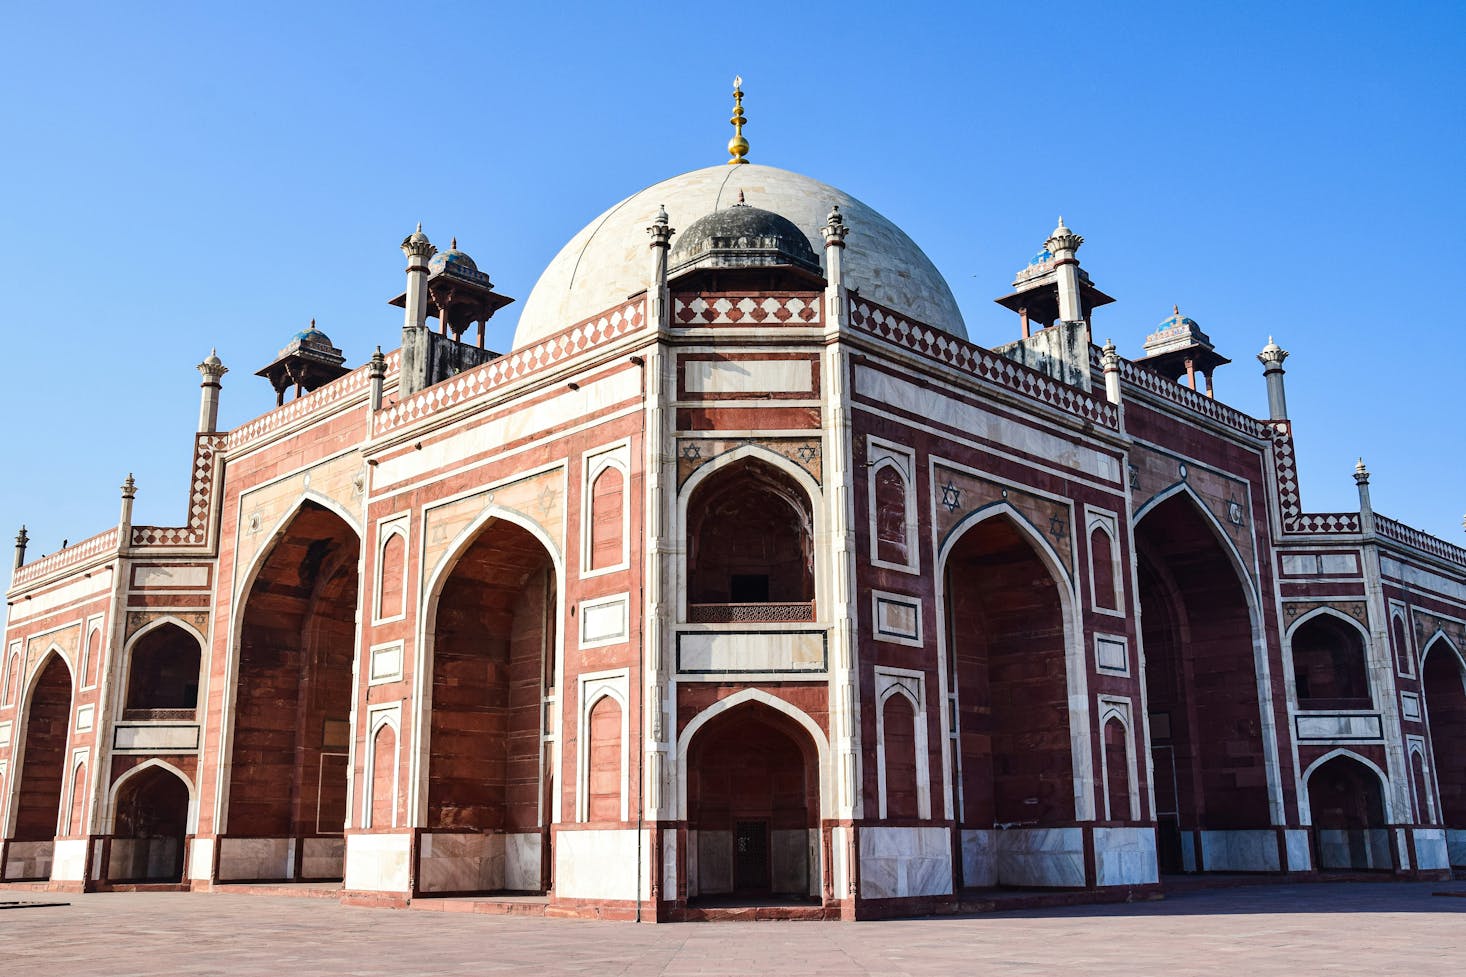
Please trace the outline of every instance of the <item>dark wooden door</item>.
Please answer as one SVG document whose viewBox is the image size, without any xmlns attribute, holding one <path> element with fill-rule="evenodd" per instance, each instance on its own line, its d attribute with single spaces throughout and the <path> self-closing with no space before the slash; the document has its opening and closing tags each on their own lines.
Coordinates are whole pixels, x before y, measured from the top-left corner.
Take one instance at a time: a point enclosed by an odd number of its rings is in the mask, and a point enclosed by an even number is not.
<svg viewBox="0 0 1466 977">
<path fill-rule="evenodd" d="M 768 832 L 768 821 L 752 821 L 740 820 L 735 823 L 734 844 L 734 886 L 736 891 L 749 891 L 768 892 L 770 888 Z"/>
</svg>

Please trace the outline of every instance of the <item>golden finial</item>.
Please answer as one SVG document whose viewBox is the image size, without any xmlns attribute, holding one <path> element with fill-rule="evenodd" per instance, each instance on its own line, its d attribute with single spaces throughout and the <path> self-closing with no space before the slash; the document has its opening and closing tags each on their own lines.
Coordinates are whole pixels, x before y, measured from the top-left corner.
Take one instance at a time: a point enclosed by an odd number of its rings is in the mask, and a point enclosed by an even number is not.
<svg viewBox="0 0 1466 977">
<path fill-rule="evenodd" d="M 749 144 L 742 134 L 742 127 L 747 122 L 742 105 L 743 92 L 741 88 L 742 81 L 741 76 L 735 76 L 733 93 L 735 100 L 733 114 L 730 120 L 735 129 L 735 136 L 728 142 L 728 147 L 731 157 L 728 161 L 728 165 L 745 164 L 749 162 L 746 158 L 749 148 Z"/>
</svg>

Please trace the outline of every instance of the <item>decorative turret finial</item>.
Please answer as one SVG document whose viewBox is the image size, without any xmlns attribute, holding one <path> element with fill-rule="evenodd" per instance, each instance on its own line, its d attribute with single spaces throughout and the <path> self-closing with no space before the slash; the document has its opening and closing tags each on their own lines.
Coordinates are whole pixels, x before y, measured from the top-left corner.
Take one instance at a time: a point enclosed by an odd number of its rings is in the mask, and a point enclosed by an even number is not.
<svg viewBox="0 0 1466 977">
<path fill-rule="evenodd" d="M 456 234 L 450 238 L 450 250 L 456 250 L 458 246 L 456 239 Z"/>
<path fill-rule="evenodd" d="M 1180 315 L 1179 311 L 1179 307 L 1178 303 L 1173 303 L 1173 315 L 1176 316 Z"/>
<path fill-rule="evenodd" d="M 425 260 L 435 254 L 437 249 L 432 245 L 422 229 L 422 223 L 418 222 L 416 230 L 402 241 L 401 249 L 408 258 L 417 258 Z"/>
<path fill-rule="evenodd" d="M 1065 225 L 1063 217 L 1059 216 L 1056 227 L 1045 243 L 1045 247 L 1056 256 L 1062 251 L 1076 252 L 1084 241 L 1083 237 L 1075 233 Z"/>
<path fill-rule="evenodd" d="M 731 157 L 728 161 L 728 165 L 745 164 L 749 162 L 746 158 L 750 145 L 742 133 L 742 129 L 747 120 L 742 105 L 743 92 L 741 88 L 742 81 L 741 76 L 735 76 L 733 93 L 735 104 L 730 122 L 735 127 L 735 136 L 728 142 L 728 147 Z"/>
<path fill-rule="evenodd" d="M 827 247 L 844 247 L 844 242 L 849 230 L 837 205 L 834 205 L 828 215 L 826 224 L 821 228 Z"/>
<path fill-rule="evenodd" d="M 664 205 L 659 205 L 659 211 L 653 222 L 646 228 L 651 239 L 650 243 L 652 247 L 667 248 L 675 231 L 670 225 L 669 217 Z"/>
<path fill-rule="evenodd" d="M 121 486 L 122 499 L 133 499 L 136 495 L 136 485 L 133 473 L 129 473 Z"/>
<path fill-rule="evenodd" d="M 1369 483 L 1370 475 L 1361 456 L 1357 462 L 1354 471 L 1354 478 L 1357 485 L 1366 485 Z"/>
<path fill-rule="evenodd" d="M 1288 352 L 1277 345 L 1272 336 L 1269 336 L 1268 343 L 1258 355 L 1258 360 L 1266 366 L 1276 366 L 1281 367 L 1282 362 L 1289 356 Z"/>
<path fill-rule="evenodd" d="M 24 565 L 26 550 L 29 538 L 26 528 L 23 524 L 16 538 L 13 568 L 18 569 Z"/>
<path fill-rule="evenodd" d="M 381 378 L 385 377 L 386 369 L 386 360 L 379 344 L 375 350 L 369 361 L 369 376 L 373 378 Z"/>
</svg>

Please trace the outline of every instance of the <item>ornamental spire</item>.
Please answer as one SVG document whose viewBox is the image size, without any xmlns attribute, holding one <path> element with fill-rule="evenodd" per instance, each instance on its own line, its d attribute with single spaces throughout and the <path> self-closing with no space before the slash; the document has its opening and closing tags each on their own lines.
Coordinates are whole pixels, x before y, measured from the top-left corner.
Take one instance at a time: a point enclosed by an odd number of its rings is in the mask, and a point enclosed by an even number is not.
<svg viewBox="0 0 1466 977">
<path fill-rule="evenodd" d="M 741 76 L 735 76 L 733 93 L 735 101 L 733 112 L 730 122 L 735 127 L 735 136 L 728 142 L 728 147 L 731 157 L 728 161 L 728 165 L 745 164 L 750 162 L 745 158 L 749 150 L 749 144 L 742 133 L 742 129 L 747 120 L 742 105 L 743 92 L 741 87 L 742 81 Z"/>
</svg>

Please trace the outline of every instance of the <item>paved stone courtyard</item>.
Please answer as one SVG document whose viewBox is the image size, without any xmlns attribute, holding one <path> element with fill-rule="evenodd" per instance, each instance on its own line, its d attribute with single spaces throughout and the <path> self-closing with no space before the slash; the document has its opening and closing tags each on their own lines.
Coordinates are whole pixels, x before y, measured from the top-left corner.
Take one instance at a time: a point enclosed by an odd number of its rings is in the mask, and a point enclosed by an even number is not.
<svg viewBox="0 0 1466 977">
<path fill-rule="evenodd" d="M 141 893 L 68 896 L 69 906 L 0 911 L 0 973 L 8 975 L 197 975 L 415 975 L 454 974 L 741 975 L 775 974 L 916 975 L 1228 975 L 1460 975 L 1466 968 L 1466 882 L 1406 884 L 1343 883 L 1251 886 L 1191 891 L 1152 903 L 873 923 L 699 923 L 640 926 L 636 924 L 347 908 L 322 900 L 257 896 Z M 46 900 L 40 893 L 4 893 L 0 899 Z"/>
</svg>

